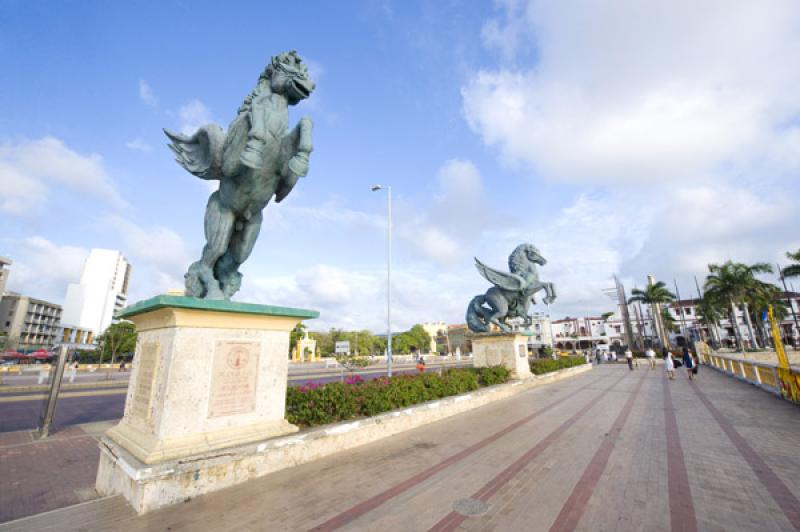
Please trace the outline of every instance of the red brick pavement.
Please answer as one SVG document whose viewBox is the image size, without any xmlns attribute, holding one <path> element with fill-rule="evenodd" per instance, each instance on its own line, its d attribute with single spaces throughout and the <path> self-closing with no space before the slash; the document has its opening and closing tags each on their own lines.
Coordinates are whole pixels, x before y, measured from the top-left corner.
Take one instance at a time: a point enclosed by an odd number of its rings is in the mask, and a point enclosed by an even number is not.
<svg viewBox="0 0 800 532">
<path fill-rule="evenodd" d="M 62 430 L 43 442 L 34 440 L 30 431 L 0 433 L 0 523 L 82 502 L 92 496 L 99 457 L 99 448 L 95 439 L 80 427 L 76 426 Z"/>
<path fill-rule="evenodd" d="M 551 445 L 568 429 L 596 405 L 622 380 L 628 375 L 624 374 L 588 403 L 560 425 L 543 439 L 481 488 L 473 494 L 471 498 L 486 502 L 504 485 L 524 468 L 526 464 L 535 458 Z M 451 531 L 457 529 L 468 517 L 464 515 L 453 510 L 433 526 L 429 531 Z"/>
<path fill-rule="evenodd" d="M 759 455 L 708 398 L 693 382 L 691 387 L 715 420 L 726 434 L 753 471 L 772 496 L 795 529 L 800 531 L 800 501 Z"/>
<path fill-rule="evenodd" d="M 672 399 L 670 380 L 662 380 L 667 451 L 667 470 L 671 526 L 672 532 L 696 532 L 698 528 L 695 510 L 692 500 L 690 484 L 679 433 L 678 426 Z"/>
<path fill-rule="evenodd" d="M 612 452 L 623 428 L 628 418 L 641 388 L 644 383 L 647 372 L 643 372 L 633 392 L 629 397 L 620 413 L 609 431 L 608 436 L 602 443 L 562 508 L 549 532 L 561 532 L 574 531 L 577 527 L 592 495 L 605 469 Z"/>
<path fill-rule="evenodd" d="M 314 531 L 333 531 L 349 523 L 368 512 L 408 490 L 418 485 L 429 478 L 473 454 L 484 447 L 526 424 L 562 403 L 563 399 L 560 399 L 509 425 L 503 429 L 476 443 L 454 455 L 392 487 L 367 500 L 360 503 L 337 515 L 325 522 L 313 528 Z M 593 385 L 605 377 L 600 377 L 589 382 L 575 390 L 575 394 Z"/>
</svg>

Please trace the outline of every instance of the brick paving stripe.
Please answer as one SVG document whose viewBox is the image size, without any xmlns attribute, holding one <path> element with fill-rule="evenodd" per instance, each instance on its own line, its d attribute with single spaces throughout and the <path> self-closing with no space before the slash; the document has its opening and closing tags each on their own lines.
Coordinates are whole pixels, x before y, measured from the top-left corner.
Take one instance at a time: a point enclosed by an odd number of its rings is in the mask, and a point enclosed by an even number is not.
<svg viewBox="0 0 800 532">
<path fill-rule="evenodd" d="M 800 502 L 784 483 L 753 448 L 718 409 L 714 406 L 704 393 L 695 385 L 691 387 L 700 400 L 731 441 L 776 502 L 795 529 L 800 531 Z"/>
<path fill-rule="evenodd" d="M 667 470 L 671 531 L 676 532 L 697 532 L 697 523 L 694 505 L 692 501 L 688 474 L 685 462 L 670 388 L 671 384 L 670 379 L 664 378 L 662 382 L 667 452 Z"/>
<path fill-rule="evenodd" d="M 648 373 L 644 373 L 628 398 L 622 410 L 612 425 L 608 433 L 608 437 L 604 439 L 565 503 L 550 529 L 550 532 L 563 532 L 575 530 L 598 483 L 606 467 L 617 440 L 629 416 L 639 392 Z"/>
<path fill-rule="evenodd" d="M 480 441 L 452 456 L 367 500 L 362 502 L 339 514 L 312 529 L 316 531 L 330 531 L 338 529 L 400 494 L 410 489 L 450 466 L 473 454 L 477 451 L 527 423 L 562 403 L 567 399 L 560 399 L 513 423 L 501 430 Z M 575 394 L 597 383 L 605 377 L 600 377 L 576 389 Z"/>
<path fill-rule="evenodd" d="M 537 444 L 471 496 L 471 498 L 486 501 L 521 470 L 526 465 L 546 449 L 591 409 L 620 382 L 629 375 L 625 374 L 612 384 L 572 416 L 566 420 Z M 432 527 L 429 531 L 451 531 L 460 526 L 467 518 L 453 511 L 448 514 Z"/>
</svg>

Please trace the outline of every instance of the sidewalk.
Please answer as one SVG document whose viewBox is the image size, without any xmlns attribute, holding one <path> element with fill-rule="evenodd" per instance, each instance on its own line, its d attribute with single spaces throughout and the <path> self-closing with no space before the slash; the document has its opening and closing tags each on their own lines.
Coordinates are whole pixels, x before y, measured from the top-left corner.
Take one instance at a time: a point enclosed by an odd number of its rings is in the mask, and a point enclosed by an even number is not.
<svg viewBox="0 0 800 532">
<path fill-rule="evenodd" d="M 268 475 L 263 478 L 138 517 L 118 497 L 103 499 L 0 526 L 0 530 L 371 530 L 466 530 L 771 531 L 800 530 L 800 456 L 796 450 L 800 435 L 800 408 L 753 387 L 703 367 L 697 381 L 689 382 L 682 371 L 674 382 L 664 379 L 663 369 L 629 371 L 625 366 L 603 365 L 577 377 L 527 391 L 512 398 L 337 455 Z"/>
<path fill-rule="evenodd" d="M 34 440 L 32 431 L 24 431 L 0 433 L 0 523 L 97 498 L 94 488 L 99 452 L 97 440 L 115 422 L 99 422 L 69 427 L 58 431 L 52 437 L 42 441 Z"/>
</svg>

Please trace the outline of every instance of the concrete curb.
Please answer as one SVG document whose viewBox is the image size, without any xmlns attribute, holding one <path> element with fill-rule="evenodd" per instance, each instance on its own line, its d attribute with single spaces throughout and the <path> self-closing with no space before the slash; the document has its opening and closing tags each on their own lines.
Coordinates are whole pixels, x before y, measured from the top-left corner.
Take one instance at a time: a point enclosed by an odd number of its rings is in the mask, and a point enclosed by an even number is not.
<svg viewBox="0 0 800 532">
<path fill-rule="evenodd" d="M 127 388 L 128 381 L 104 381 L 66 384 L 62 383 L 61 391 L 76 390 L 90 388 L 103 388 L 112 387 Z M 36 392 L 46 392 L 50 390 L 50 385 L 40 385 L 15 386 L 0 386 L 0 394 Z"/>
<path fill-rule="evenodd" d="M 446 418 L 475 409 L 495 401 L 508 398 L 537 387 L 591 371 L 593 366 L 586 364 L 579 366 L 486 388 L 469 393 L 445 398 L 369 417 L 304 430 L 298 433 L 176 460 L 147 465 L 141 462 L 109 438 L 103 437 L 100 442 L 101 456 L 97 480 L 97 488 L 101 495 L 123 494 L 136 511 L 140 514 L 257 478 L 293 466 L 302 464 L 363 445 Z"/>
</svg>

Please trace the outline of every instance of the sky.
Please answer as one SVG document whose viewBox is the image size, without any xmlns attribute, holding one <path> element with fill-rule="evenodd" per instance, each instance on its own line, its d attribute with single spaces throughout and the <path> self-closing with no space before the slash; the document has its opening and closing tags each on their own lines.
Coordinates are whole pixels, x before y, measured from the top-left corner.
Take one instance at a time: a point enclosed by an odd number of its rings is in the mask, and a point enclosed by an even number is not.
<svg viewBox="0 0 800 532">
<path fill-rule="evenodd" d="M 694 275 L 702 282 L 709 262 L 786 262 L 785 252 L 800 249 L 800 4 L 792 0 L 755 2 L 618 0 L 614 2 L 567 0 L 288 2 L 57 2 L 1 0 L 0 19 L 0 254 L 14 260 L 7 289 L 63 304 L 67 283 L 77 282 L 90 248 L 119 249 L 133 265 L 129 299 L 135 301 L 182 287 L 184 272 L 203 247 L 203 214 L 212 187 L 175 164 L 161 128 L 188 132 L 212 121 L 226 128 L 272 55 L 294 49 L 305 59 L 317 88 L 310 98 L 290 110 L 290 126 L 306 115 L 315 122 L 310 170 L 283 203 L 267 205 L 263 229 L 250 259 L 242 267 L 243 283 L 234 300 L 315 309 L 322 315 L 308 324 L 312 330 L 365 328 L 383 333 L 386 319 L 386 193 L 369 190 L 375 183 L 393 187 L 392 329 L 401 330 L 423 321 L 463 322 L 468 300 L 490 287 L 474 268 L 473 257 L 502 270 L 512 249 L 524 241 L 536 245 L 549 262 L 539 269 L 541 280 L 554 282 L 559 297 L 550 309 L 553 317 L 595 315 L 615 309 L 604 293 L 616 273 L 629 289 L 646 284 L 647 273 L 678 287 L 685 298 L 694 294 Z"/>
</svg>

